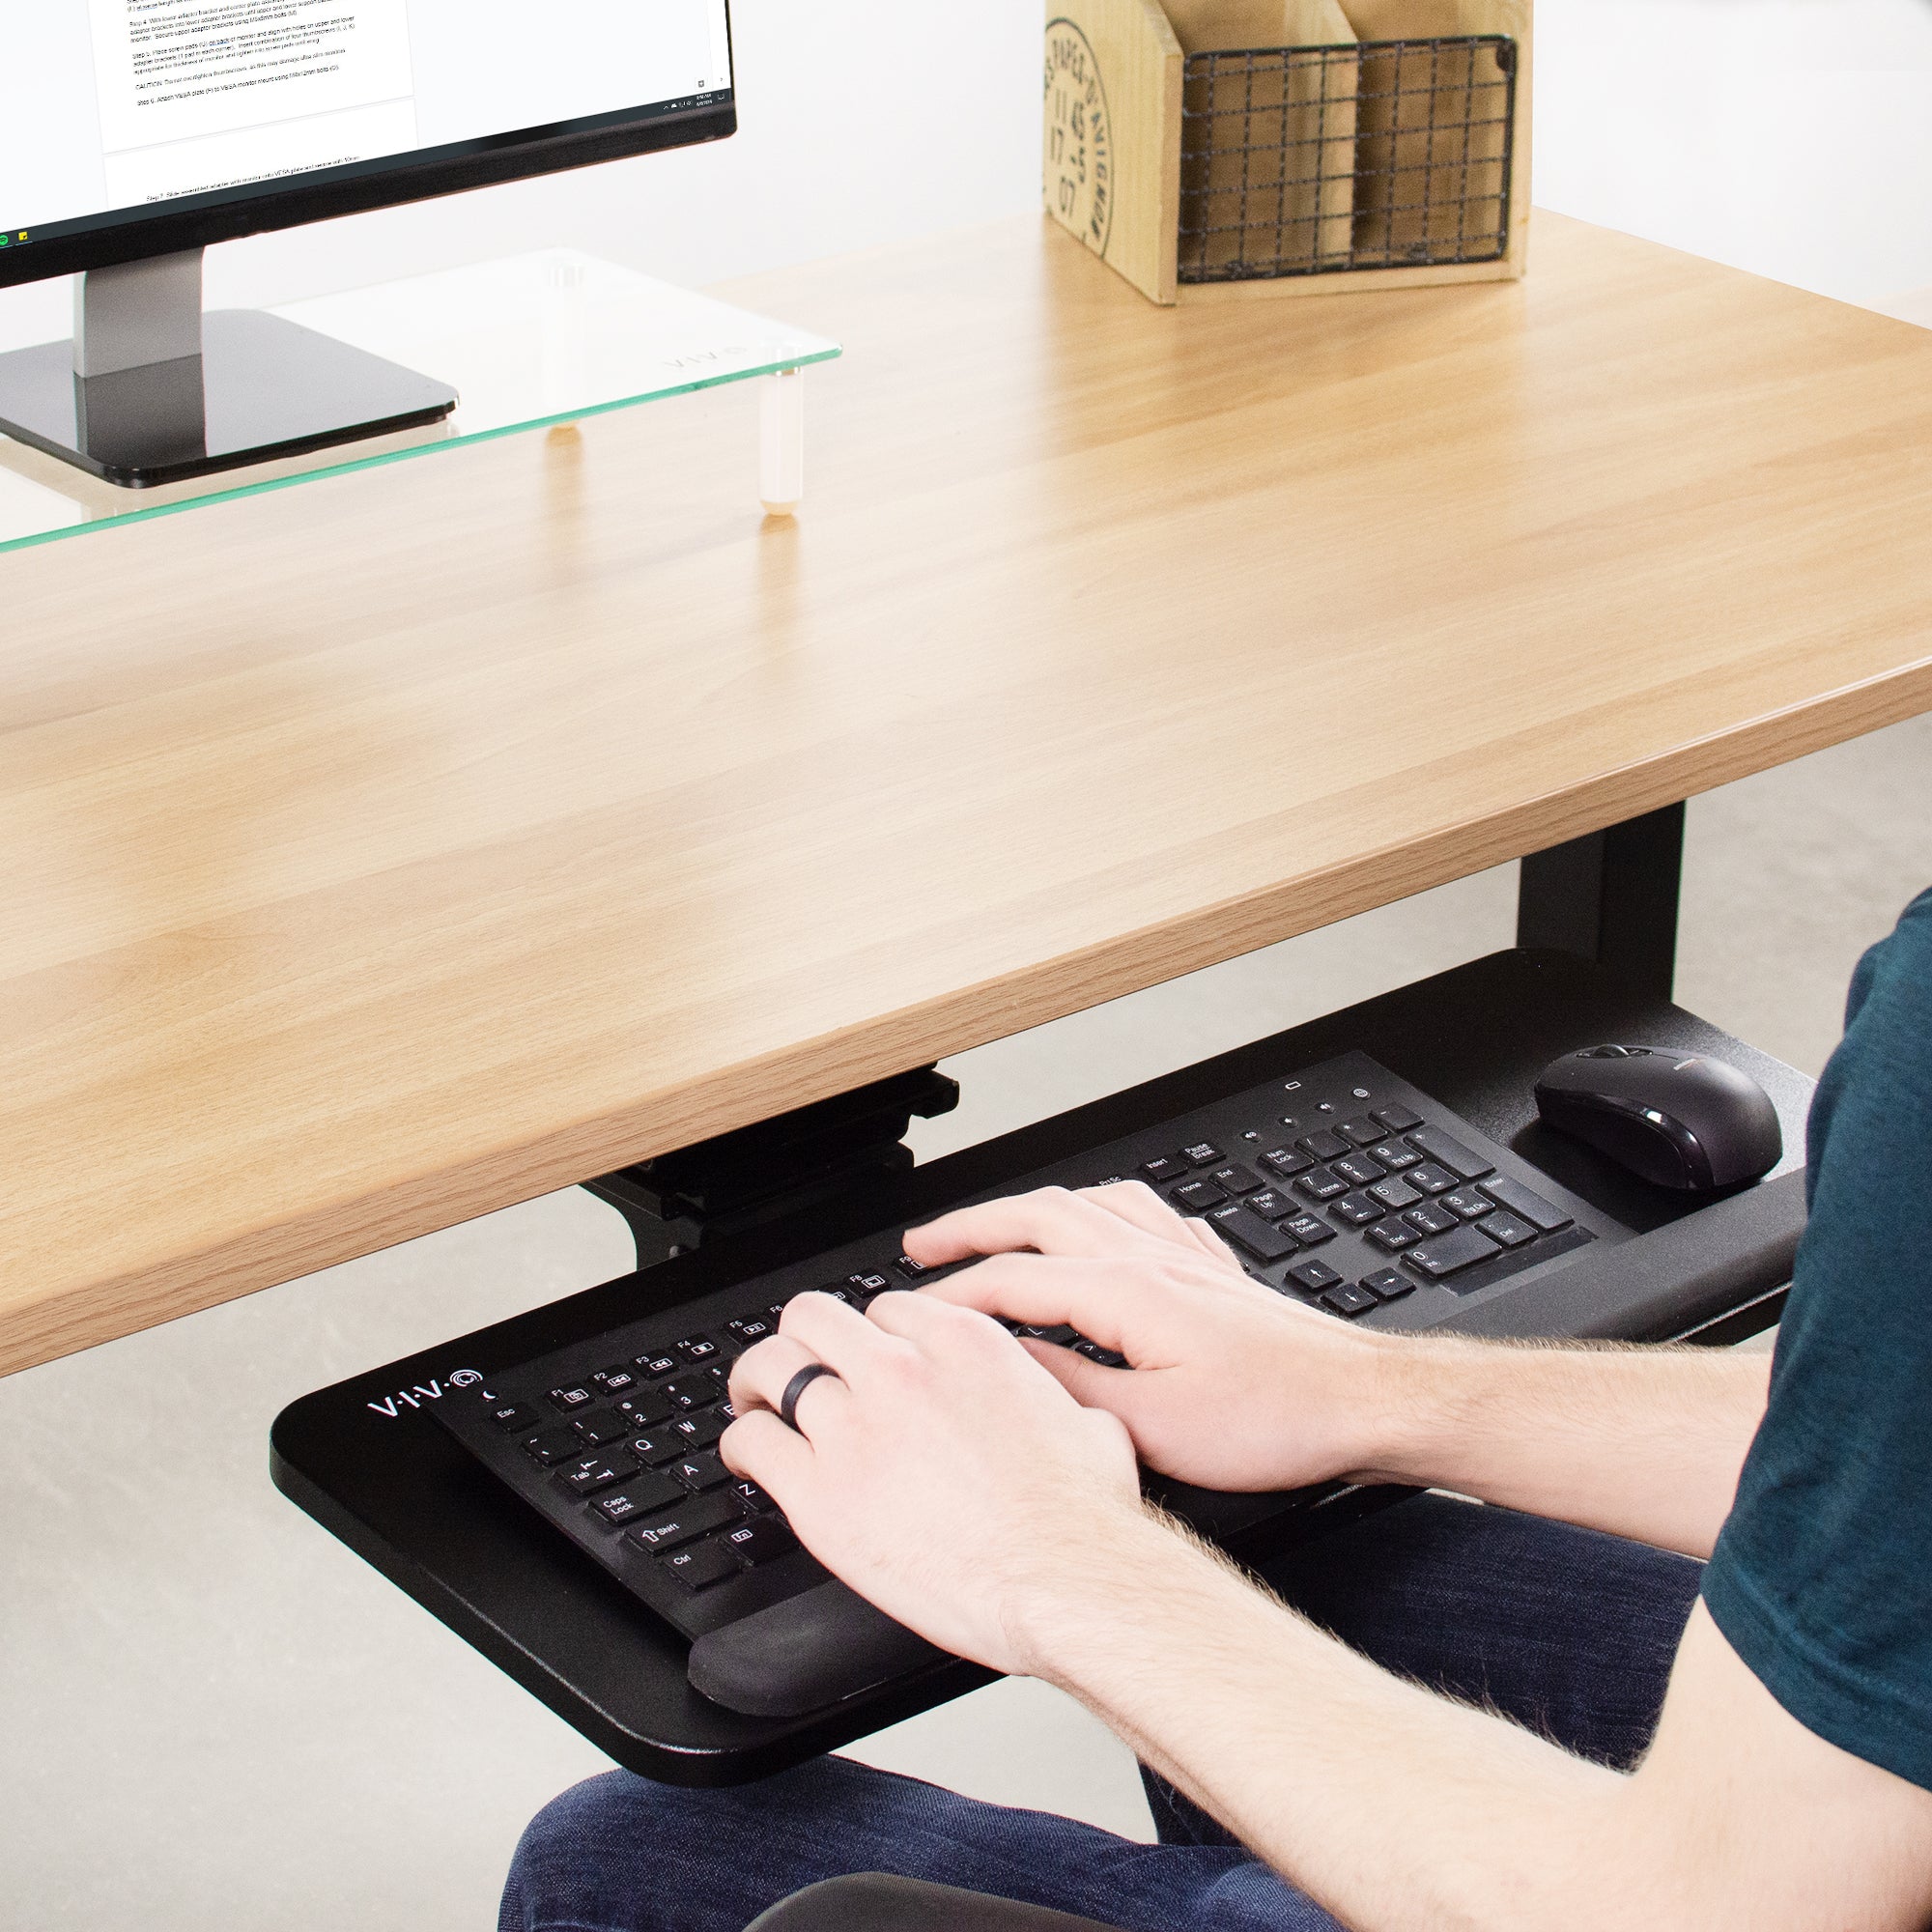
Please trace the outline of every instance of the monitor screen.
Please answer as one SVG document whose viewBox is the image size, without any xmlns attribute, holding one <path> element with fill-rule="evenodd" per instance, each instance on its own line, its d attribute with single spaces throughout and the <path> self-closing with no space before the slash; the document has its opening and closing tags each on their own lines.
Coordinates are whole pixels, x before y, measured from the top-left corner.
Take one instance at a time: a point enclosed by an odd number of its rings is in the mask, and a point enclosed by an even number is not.
<svg viewBox="0 0 1932 1932">
<path fill-rule="evenodd" d="M 87 237 L 167 214 L 225 212 L 230 218 L 198 234 L 169 223 L 187 242 L 286 221 L 247 221 L 242 204 L 333 185 L 348 191 L 296 218 L 339 213 L 670 141 L 596 145 L 598 133 L 729 106 L 732 81 L 726 0 L 570 0 L 560 7 L 521 0 L 18 0 L 9 8 L 7 108 L 0 116 L 0 220 L 13 281 L 42 244 L 66 257 Z M 381 194 L 370 178 L 412 175 L 420 185 Z M 490 165 L 538 149 L 550 156 L 532 166 Z"/>
</svg>

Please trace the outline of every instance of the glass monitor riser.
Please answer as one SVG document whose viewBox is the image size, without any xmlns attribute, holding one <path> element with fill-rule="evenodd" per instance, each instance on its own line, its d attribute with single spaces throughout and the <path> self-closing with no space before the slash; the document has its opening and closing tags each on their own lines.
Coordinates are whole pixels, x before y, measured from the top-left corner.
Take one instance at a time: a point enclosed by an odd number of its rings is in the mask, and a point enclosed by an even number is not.
<svg viewBox="0 0 1932 1932">
<path fill-rule="evenodd" d="M 198 309 L 199 258 L 139 265 L 174 287 L 124 283 L 104 301 L 101 287 L 127 271 L 93 271 L 94 300 L 80 310 L 76 338 L 0 355 L 0 552 L 398 461 L 414 460 L 534 429 L 590 429 L 596 415 L 751 380 L 761 403 L 757 495 L 768 514 L 790 515 L 804 494 L 804 370 L 840 355 L 838 343 L 578 251 L 552 248 L 292 302 L 268 312 Z"/>
</svg>

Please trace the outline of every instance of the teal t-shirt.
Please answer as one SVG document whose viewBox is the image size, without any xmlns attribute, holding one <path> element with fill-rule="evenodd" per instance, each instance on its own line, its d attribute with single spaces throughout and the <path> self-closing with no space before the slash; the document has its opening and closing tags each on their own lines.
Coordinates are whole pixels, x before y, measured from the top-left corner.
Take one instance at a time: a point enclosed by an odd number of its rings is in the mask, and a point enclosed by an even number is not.
<svg viewBox="0 0 1932 1932">
<path fill-rule="evenodd" d="M 1811 1211 L 1775 1356 L 1769 1406 L 1702 1585 L 1707 1608 L 1737 1653 L 1781 1705 L 1814 1734 L 1921 1787 L 1932 1789 L 1932 891 L 1908 907 L 1895 931 L 1862 958 L 1852 982 L 1844 1040 L 1823 1075 L 1807 1129 Z"/>
</svg>

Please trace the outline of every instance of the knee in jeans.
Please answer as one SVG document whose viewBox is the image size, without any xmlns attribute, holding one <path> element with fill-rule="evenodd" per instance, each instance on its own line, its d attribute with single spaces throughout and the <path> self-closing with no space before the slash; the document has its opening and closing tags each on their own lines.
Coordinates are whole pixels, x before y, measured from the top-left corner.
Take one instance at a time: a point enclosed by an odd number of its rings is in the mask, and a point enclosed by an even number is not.
<svg viewBox="0 0 1932 1932">
<path fill-rule="evenodd" d="M 628 1772 L 616 1771 L 582 1781 L 550 1802 L 526 1826 L 513 1857 L 499 1921 L 500 1932 L 534 1932 L 534 1928 L 583 1919 L 589 1902 L 579 1896 L 594 1874 L 607 1868 L 611 1858 L 666 1839 L 670 1816 L 691 1794 L 652 1783 Z"/>
</svg>

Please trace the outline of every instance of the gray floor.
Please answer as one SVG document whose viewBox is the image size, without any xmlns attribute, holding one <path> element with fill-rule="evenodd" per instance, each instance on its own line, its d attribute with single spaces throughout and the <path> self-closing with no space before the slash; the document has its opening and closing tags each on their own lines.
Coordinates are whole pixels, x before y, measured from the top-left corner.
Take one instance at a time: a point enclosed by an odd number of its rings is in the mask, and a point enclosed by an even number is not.
<svg viewBox="0 0 1932 1932">
<path fill-rule="evenodd" d="M 629 1237 L 610 1211 L 573 1190 L 0 1383 L 7 1480 L 0 1492 L 0 1926 L 153 1932 L 374 1926 L 442 1932 L 485 1926 L 520 1825 L 550 1794 L 603 1766 L 597 1754 L 274 1494 L 264 1470 L 267 1423 L 286 1400 L 343 1375 L 627 1269 Z M 1932 717 L 1694 802 L 1681 982 L 1685 1003 L 1804 1067 L 1823 1064 L 1852 962 L 1932 872 Z M 930 1155 L 1509 943 L 1514 875 L 1496 871 L 962 1057 L 963 1108 L 920 1133 Z M 1081 1712 L 1041 1686 L 1009 1683 L 869 1741 L 865 1757 L 1005 1802 L 1043 1804 L 1135 1833 L 1147 1826 L 1127 1754 Z"/>
</svg>

